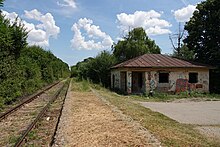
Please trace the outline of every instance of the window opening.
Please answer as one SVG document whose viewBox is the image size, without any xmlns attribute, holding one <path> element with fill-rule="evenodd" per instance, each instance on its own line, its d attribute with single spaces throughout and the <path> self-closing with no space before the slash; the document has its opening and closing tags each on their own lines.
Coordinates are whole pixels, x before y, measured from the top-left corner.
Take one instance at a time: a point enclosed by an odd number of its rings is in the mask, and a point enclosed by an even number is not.
<svg viewBox="0 0 220 147">
<path fill-rule="evenodd" d="M 169 73 L 159 73 L 159 83 L 169 83 Z"/>
</svg>

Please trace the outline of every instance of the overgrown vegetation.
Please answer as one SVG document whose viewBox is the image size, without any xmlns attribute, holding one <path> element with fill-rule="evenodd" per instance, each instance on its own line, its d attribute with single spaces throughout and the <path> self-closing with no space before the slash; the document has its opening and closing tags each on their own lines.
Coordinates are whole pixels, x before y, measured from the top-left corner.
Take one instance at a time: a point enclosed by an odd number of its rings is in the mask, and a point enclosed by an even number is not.
<svg viewBox="0 0 220 147">
<path fill-rule="evenodd" d="M 28 34 L 22 23 L 17 20 L 13 23 L 8 19 L 6 19 L 0 11 L 0 110 L 5 104 L 9 104 L 16 100 L 19 97 L 33 92 L 43 86 L 52 83 L 60 78 L 64 78 L 69 76 L 69 70 L 68 65 L 61 60 L 54 56 L 50 51 L 46 51 L 42 48 L 38 46 L 28 46 L 27 40 Z M 0 1 L 0 6 L 3 6 L 3 1 Z"/>
<path fill-rule="evenodd" d="M 193 125 L 182 124 L 169 118 L 164 115 L 157 112 L 151 111 L 151 110 L 134 103 L 132 98 L 131 100 L 128 96 L 122 96 L 112 92 L 99 86 L 92 86 L 94 87 L 98 87 L 98 92 L 112 104 L 118 107 L 125 114 L 131 117 L 136 121 L 137 121 L 143 126 L 147 129 L 153 134 L 161 141 L 163 146 L 219 146 L 219 142 L 215 140 L 208 139 L 202 135 L 196 130 L 195 130 Z"/>
<path fill-rule="evenodd" d="M 220 95 L 218 94 L 212 94 L 196 92 L 191 92 L 190 94 L 187 92 L 182 92 L 178 94 L 173 95 L 175 94 L 161 93 L 157 92 L 152 95 L 154 96 L 143 95 L 130 95 L 129 97 L 134 100 L 142 101 L 146 101 L 163 102 L 172 101 L 181 99 L 185 99 L 198 100 L 211 101 L 220 100 Z"/>
<path fill-rule="evenodd" d="M 116 58 L 118 61 L 119 62 L 125 61 L 132 58 L 148 53 L 151 53 L 160 54 L 161 50 L 155 43 L 155 42 L 148 37 L 145 31 L 142 27 L 138 28 L 135 28 L 128 33 L 129 34 L 122 39 L 124 40 L 120 40 L 117 42 L 118 43 L 113 45 L 113 53 Z"/>
<path fill-rule="evenodd" d="M 83 79 L 84 80 L 81 80 L 73 78 L 72 81 L 72 90 L 75 91 L 86 92 L 90 91 L 89 82 L 88 81 Z"/>
<path fill-rule="evenodd" d="M 115 58 L 110 52 L 106 51 L 102 51 L 101 53 L 94 58 L 88 58 L 81 62 L 79 62 L 74 66 L 71 67 L 71 73 L 72 77 L 76 76 L 80 79 L 82 80 L 83 79 L 90 80 L 95 83 L 101 83 L 103 86 L 108 87 L 109 87 L 110 83 L 110 67 L 111 67 L 116 63 L 116 59 Z"/>
</svg>

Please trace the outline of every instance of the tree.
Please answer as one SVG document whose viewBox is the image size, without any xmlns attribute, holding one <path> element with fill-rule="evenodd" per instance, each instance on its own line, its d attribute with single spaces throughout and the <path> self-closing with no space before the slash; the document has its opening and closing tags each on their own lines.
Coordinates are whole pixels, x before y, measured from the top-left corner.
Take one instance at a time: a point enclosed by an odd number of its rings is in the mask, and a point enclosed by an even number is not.
<svg viewBox="0 0 220 147">
<path fill-rule="evenodd" d="M 0 0 L 0 7 L 3 7 L 3 4 L 4 0 Z"/>
<path fill-rule="evenodd" d="M 190 61 L 194 60 L 194 54 L 193 50 L 190 50 L 187 46 L 186 44 L 183 44 L 179 49 L 178 53 L 175 49 L 172 56 L 177 58 L 187 60 L 192 60 Z"/>
<path fill-rule="evenodd" d="M 172 56 L 180 59 L 191 60 L 195 59 L 194 58 L 194 54 L 193 50 L 189 50 L 189 49 L 186 44 L 183 43 L 183 41 L 185 34 L 185 30 L 183 29 L 181 29 L 181 23 L 179 23 L 179 28 L 178 33 L 174 34 L 170 34 L 169 37 L 170 40 L 173 47 L 173 54 Z"/>
<path fill-rule="evenodd" d="M 16 97 L 21 95 L 21 86 L 18 67 L 16 62 L 20 55 L 21 50 L 26 47 L 27 42 L 26 44 L 27 33 L 22 24 L 16 21 L 12 24 L 11 25 L 10 20 L 6 19 L 0 12 L 0 97 L 3 97 L 10 101 L 11 97 L 13 99 Z"/>
<path fill-rule="evenodd" d="M 188 36 L 187 37 L 184 41 L 187 45 L 189 49 L 194 51 L 195 55 L 195 60 L 200 62 L 209 64 L 214 66 L 218 68 L 217 70 L 211 70 L 210 75 L 210 91 L 216 93 L 216 92 L 220 93 L 220 78 L 219 80 L 220 72 L 220 18 L 220 1 L 218 0 L 207 0 L 197 5 L 197 9 L 194 13 L 192 18 L 190 20 L 185 26 L 185 28 L 188 32 Z"/>
<path fill-rule="evenodd" d="M 77 67 L 76 65 L 72 66 L 71 67 L 71 77 L 77 77 L 78 76 Z"/>
<path fill-rule="evenodd" d="M 82 61 L 77 63 L 76 66 L 76 70 L 77 70 L 76 72 L 79 79 L 85 79 L 90 78 L 91 80 L 91 76 L 95 74 L 92 74 L 90 75 L 92 67 L 89 66 L 93 65 L 90 63 L 95 59 L 90 57 L 88 58 L 87 58 Z M 74 70 L 74 68 L 71 68 L 71 70 Z"/>
<path fill-rule="evenodd" d="M 193 16 L 187 24 L 186 22 L 185 28 L 188 32 L 188 36 L 187 37 L 184 41 L 187 45 L 189 49 L 194 51 L 195 55 L 195 60 L 203 63 L 207 63 L 216 66 L 220 67 L 220 14 L 220 1 L 218 0 L 207 0 L 197 5 L 197 9 L 194 13 Z"/>
<path fill-rule="evenodd" d="M 127 36 L 122 39 L 124 40 L 119 40 L 117 44 L 114 44 L 112 48 L 114 56 L 117 58 L 118 62 L 121 62 L 138 56 L 142 55 L 146 53 L 160 53 L 160 49 L 155 43 L 153 40 L 149 39 L 144 29 L 140 27 L 141 28 L 135 28 L 131 31 L 129 32 Z"/>
<path fill-rule="evenodd" d="M 92 64 L 91 68 L 93 72 L 91 72 L 96 74 L 92 77 L 96 77 L 97 82 L 98 84 L 98 82 L 103 84 L 103 86 L 108 87 L 110 86 L 110 68 L 114 65 L 116 61 L 115 58 L 110 52 L 106 51 L 103 51 L 99 54 L 98 54 L 92 62 Z"/>
<path fill-rule="evenodd" d="M 76 76 L 76 75 L 81 79 L 88 79 L 95 83 L 101 84 L 106 87 L 109 87 L 110 85 L 110 68 L 116 63 L 116 59 L 115 58 L 110 52 L 106 51 L 102 51 L 102 52 L 98 54 L 95 58 L 88 58 L 81 62 L 79 62 L 74 66 L 71 67 L 71 70 L 72 76 Z"/>
<path fill-rule="evenodd" d="M 18 18 L 12 23 L 8 18 L 7 20 L 0 10 L 0 110 L 3 104 L 9 104 L 14 101 L 17 97 L 31 93 L 43 86 L 61 78 L 66 78 L 69 74 L 69 69 L 68 65 L 61 60 L 54 56 L 50 51 L 46 51 L 42 48 L 37 46 L 27 46 L 27 32 L 22 23 Z M 0 0 L 0 7 L 3 6 L 3 0 Z"/>
</svg>

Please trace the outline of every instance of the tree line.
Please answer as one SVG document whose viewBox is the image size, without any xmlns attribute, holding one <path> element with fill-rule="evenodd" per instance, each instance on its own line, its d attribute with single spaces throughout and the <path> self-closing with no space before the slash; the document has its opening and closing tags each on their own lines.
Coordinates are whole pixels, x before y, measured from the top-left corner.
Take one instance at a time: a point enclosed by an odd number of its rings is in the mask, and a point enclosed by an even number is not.
<svg viewBox="0 0 220 147">
<path fill-rule="evenodd" d="M 184 29 L 187 35 L 184 38 L 178 38 L 178 47 L 174 47 L 174 51 L 171 56 L 182 59 L 187 60 L 194 61 L 207 64 L 212 66 L 216 68 L 215 70 L 210 70 L 210 88 L 211 92 L 220 93 L 220 28 L 220 0 L 206 0 L 197 5 L 196 9 L 189 21 L 185 23 Z M 96 83 L 100 83 L 107 87 L 111 86 L 110 85 L 110 67 L 116 64 L 143 54 L 148 53 L 160 53 L 161 49 L 156 45 L 154 41 L 149 38 L 148 37 L 143 28 L 134 28 L 124 38 L 112 46 L 112 52 L 103 51 L 98 55 L 94 58 L 89 58 L 77 63 L 76 65 L 71 67 L 72 76 L 77 76 L 82 79 L 89 79 Z M 180 39 L 184 40 L 180 43 Z M 183 37 L 180 33 L 179 35 Z"/>
<path fill-rule="evenodd" d="M 25 28 L 23 24 L 17 20 L 12 23 L 8 18 L 7 20 L 0 10 L 0 109 L 4 104 L 9 104 L 16 100 L 17 98 L 31 93 L 42 87 L 51 83 L 61 78 L 69 77 L 69 69 L 68 65 L 61 60 L 55 56 L 49 51 L 47 51 L 42 48 L 38 46 L 29 46 L 27 42 L 28 33 Z M 3 5 L 3 0 L 0 0 L 0 7 L 4 6 Z"/>
</svg>

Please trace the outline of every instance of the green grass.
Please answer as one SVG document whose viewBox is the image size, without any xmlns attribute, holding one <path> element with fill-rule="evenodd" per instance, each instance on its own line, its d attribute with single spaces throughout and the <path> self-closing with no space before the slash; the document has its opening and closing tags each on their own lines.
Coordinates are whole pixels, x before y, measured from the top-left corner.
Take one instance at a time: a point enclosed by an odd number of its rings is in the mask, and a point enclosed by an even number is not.
<svg viewBox="0 0 220 147">
<path fill-rule="evenodd" d="M 87 92 L 90 91 L 89 82 L 86 80 L 78 81 L 80 80 L 74 79 L 72 81 L 72 90 L 75 91 Z"/>
<path fill-rule="evenodd" d="M 28 138 L 32 140 L 38 139 L 38 137 L 36 131 L 37 130 L 33 130 L 28 133 Z"/>
<path fill-rule="evenodd" d="M 195 129 L 195 125 L 182 124 L 175 121 L 160 113 L 152 111 L 150 109 L 143 107 L 136 103 L 134 103 L 134 100 L 158 101 L 165 101 L 180 98 L 185 98 L 186 94 L 182 93 L 179 96 L 157 93 L 153 97 L 149 97 L 142 95 L 136 96 L 138 95 L 132 95 L 124 96 L 110 91 L 100 86 L 100 85 L 91 84 L 89 85 L 93 88 L 113 105 L 117 107 L 126 115 L 131 117 L 134 120 L 138 122 L 157 138 L 162 144 L 162 146 L 199 146 L 203 147 L 213 146 L 211 147 L 219 146 L 219 142 L 210 138 L 208 138 L 199 133 L 199 131 Z M 73 80 L 73 90 L 75 90 L 83 92 L 88 90 L 89 82 Z M 209 95 L 208 94 L 209 98 L 213 98 L 214 96 Z M 88 87 L 84 88 L 81 87 Z"/>
<path fill-rule="evenodd" d="M 105 89 L 99 87 L 97 91 L 112 104 L 119 108 L 125 114 L 131 117 L 138 122 L 147 129 L 153 134 L 161 141 L 163 146 L 214 146 L 219 146 L 219 142 L 209 139 L 202 135 L 196 130 L 195 130 L 193 125 L 181 124 L 176 121 L 171 119 L 160 113 L 151 111 L 151 110 L 141 106 L 139 104 L 133 103 L 133 98 L 130 97 L 138 97 L 136 96 L 122 96 Z M 158 98 L 160 99 L 165 98 L 161 97 L 163 98 Z M 140 95 L 139 98 L 141 97 Z"/>
<path fill-rule="evenodd" d="M 4 106 L 4 100 L 1 96 L 0 98 L 0 112 L 3 110 Z"/>
<path fill-rule="evenodd" d="M 9 142 L 10 144 L 14 144 L 18 141 L 18 137 L 14 136 L 10 136 L 9 138 Z"/>
<path fill-rule="evenodd" d="M 175 94 L 161 93 L 156 92 L 152 95 L 154 96 L 142 95 L 129 95 L 128 97 L 134 100 L 141 101 L 153 101 L 157 102 L 162 101 L 160 102 L 172 101 L 178 99 L 184 99 L 197 98 L 197 99 L 201 98 L 201 99 L 209 101 L 210 100 L 220 100 L 220 95 L 218 94 L 206 94 L 197 92 L 193 92 L 190 94 L 186 93 L 188 92 L 183 92 L 179 94 Z"/>
</svg>

